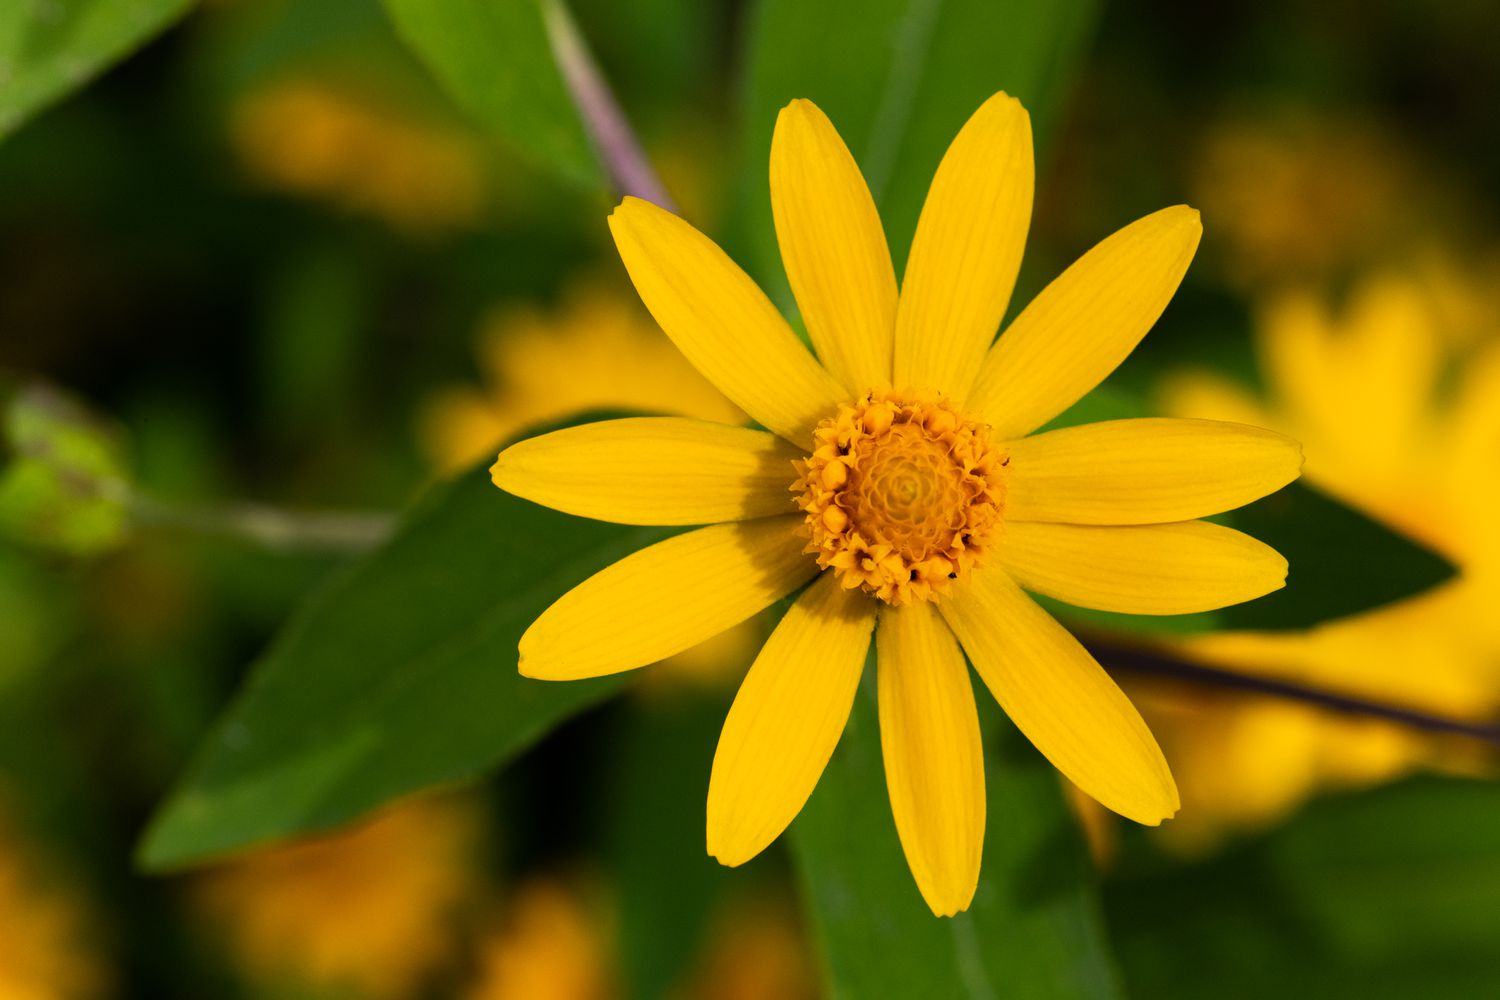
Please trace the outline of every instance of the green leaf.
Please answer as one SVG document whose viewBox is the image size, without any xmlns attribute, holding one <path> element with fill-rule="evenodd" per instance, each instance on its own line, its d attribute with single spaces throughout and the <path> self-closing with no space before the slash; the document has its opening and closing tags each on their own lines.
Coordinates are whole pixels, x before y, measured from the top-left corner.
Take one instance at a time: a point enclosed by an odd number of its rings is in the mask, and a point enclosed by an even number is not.
<svg viewBox="0 0 1500 1000">
<path fill-rule="evenodd" d="M 1417 957 L 1433 949 L 1490 953 L 1495 941 L 1493 920 L 1500 910 L 1500 798 L 1500 788 L 1492 780 L 1432 779 L 1415 780 L 1382 790 L 1320 801 L 1266 844 L 1267 859 L 1300 898 L 1309 920 L 1336 951 L 1361 962 Z M 1500 973 L 1500 955 L 1493 956 L 1494 968 Z"/>
<path fill-rule="evenodd" d="M 1290 566 L 1287 587 L 1262 599 L 1217 611 L 1223 627 L 1242 629 L 1301 629 L 1414 596 L 1451 578 L 1457 569 L 1442 556 L 1301 481 L 1229 515 L 1227 522 L 1272 546 L 1288 559 Z"/>
<path fill-rule="evenodd" d="M 886 792 L 873 687 L 867 676 L 842 741 L 813 795 L 792 828 L 793 846 L 833 998 L 926 997 L 978 1000 L 1003 997 L 1081 1000 L 1119 996 L 1093 884 L 1092 866 L 1076 824 L 1063 801 L 1060 777 L 1006 720 L 985 727 L 988 828 L 978 890 L 970 910 L 951 919 L 935 918 L 920 897 L 902 854 Z M 985 696 L 980 710 L 987 720 L 1000 713 Z"/>
<path fill-rule="evenodd" d="M 495 488 L 481 469 L 452 484 L 436 489 L 408 518 L 396 537 L 331 583 L 288 624 L 202 748 L 187 775 L 151 823 L 140 852 L 141 864 L 152 869 L 178 867 L 276 838 L 331 828 L 399 795 L 437 784 L 470 779 L 520 753 L 560 721 L 611 694 L 624 682 L 621 677 L 554 684 L 520 677 L 516 669 L 518 637 L 551 602 L 606 563 L 666 534 L 659 529 L 631 528 L 572 518 L 519 500 Z"/>
<path fill-rule="evenodd" d="M 1500 974 L 1500 953 L 1494 946 L 1495 919 L 1500 910 L 1500 788 L 1487 781 L 1424 778 L 1397 785 L 1315 802 L 1286 826 L 1198 864 L 1141 867 L 1108 886 L 1106 901 L 1128 985 L 1141 997 L 1286 998 L 1360 997 L 1364 1000 L 1457 1000 L 1490 995 Z"/>
<path fill-rule="evenodd" d="M 744 110 L 747 134 L 734 230 L 765 288 L 784 302 L 790 301 L 778 254 L 769 203 L 768 165 L 772 133 L 778 111 L 794 98 L 810 98 L 828 114 L 859 163 L 879 207 L 899 275 L 931 178 L 945 149 L 967 118 L 993 93 L 1003 89 L 1021 100 L 1032 114 L 1039 148 L 1043 148 L 1070 69 L 1081 55 L 1097 14 L 1098 0 L 838 0 L 813 4 L 790 0 L 762 0 L 752 18 Z"/>
<path fill-rule="evenodd" d="M 494 135 L 535 162 L 584 187 L 601 188 L 604 180 L 597 157 L 554 58 L 547 20 L 550 0 L 383 0 L 399 34 L 447 90 L 456 103 Z"/>
<path fill-rule="evenodd" d="M 12 0 L 0 6 L 0 140 L 15 131 L 23 122 L 50 104 L 87 84 L 108 66 L 124 58 L 149 39 L 172 24 L 194 6 L 193 0 Z"/>
</svg>

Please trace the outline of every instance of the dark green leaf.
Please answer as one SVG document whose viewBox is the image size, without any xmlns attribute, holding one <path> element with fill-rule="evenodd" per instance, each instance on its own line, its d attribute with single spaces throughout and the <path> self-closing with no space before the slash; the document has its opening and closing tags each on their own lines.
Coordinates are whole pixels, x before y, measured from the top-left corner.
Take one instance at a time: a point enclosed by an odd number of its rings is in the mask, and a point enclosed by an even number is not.
<svg viewBox="0 0 1500 1000">
<path fill-rule="evenodd" d="M 705 799 L 715 748 L 728 706 L 726 699 L 686 691 L 660 692 L 656 698 L 641 698 L 621 730 L 609 777 L 610 805 L 606 825 L 611 867 L 617 885 L 620 931 L 619 958 L 628 997 L 669 997 L 700 947 L 714 902 L 731 879 L 729 870 L 719 865 L 705 850 Z"/>
<path fill-rule="evenodd" d="M 986 727 L 987 836 L 978 892 L 969 911 L 951 919 L 936 918 L 922 901 L 902 854 L 886 794 L 873 687 L 865 683 L 837 753 L 792 829 L 792 841 L 834 998 L 941 997 L 947 1000 L 983 1000 L 1006 997 L 1082 999 L 1119 996 L 1093 886 L 1092 867 L 1076 825 L 1063 800 L 1059 776 L 1006 720 Z M 981 708 L 986 718 L 999 714 L 992 702 Z"/>
<path fill-rule="evenodd" d="M 1500 913 L 1500 790 L 1492 782 L 1426 779 L 1315 803 L 1284 828 L 1200 864 L 1162 867 L 1124 877 L 1108 888 L 1107 902 L 1128 983 L 1137 995 L 1232 1000 L 1274 996 L 1292 1000 L 1340 996 L 1393 1000 L 1415 997 L 1449 1000 L 1489 995 L 1500 974 L 1500 951 L 1494 947 L 1494 929 Z"/>
<path fill-rule="evenodd" d="M 1272 546 L 1289 560 L 1288 586 L 1272 595 L 1218 612 L 1224 628 L 1291 629 L 1304 628 L 1408 598 L 1443 582 L 1452 576 L 1456 568 L 1440 555 L 1301 481 L 1230 515 L 1227 522 Z"/>
<path fill-rule="evenodd" d="M 1043 146 L 1070 69 L 1080 56 L 1096 16 L 1097 0 L 933 0 L 841 0 L 812 4 L 789 0 L 763 0 L 751 20 L 745 108 L 747 138 L 742 165 L 742 195 L 737 201 L 736 236 L 767 290 L 788 301 L 769 208 L 768 161 L 773 128 L 778 111 L 793 98 L 810 98 L 828 114 L 861 166 L 879 207 L 899 274 L 929 183 L 944 150 L 967 118 L 995 91 L 1004 90 L 1019 98 L 1031 112 L 1039 146 Z"/>
<path fill-rule="evenodd" d="M 204 746 L 185 779 L 153 821 L 140 851 L 143 865 L 156 869 L 180 866 L 271 839 L 333 827 L 396 796 L 436 784 L 469 779 L 519 753 L 558 722 L 618 689 L 620 678 L 554 684 L 521 678 L 516 670 L 519 635 L 552 601 L 606 563 L 665 533 L 657 529 L 629 528 L 567 517 L 509 496 L 494 487 L 481 469 L 453 484 L 438 489 L 410 515 L 397 537 L 327 587 L 289 623 Z"/>
<path fill-rule="evenodd" d="M 576 183 L 597 189 L 604 179 L 596 155 L 553 56 L 547 23 L 548 0 L 384 0 L 387 10 L 402 37 L 461 107 L 493 134 L 524 155 Z"/>
<path fill-rule="evenodd" d="M 12 0 L 0 6 L 0 112 L 0 138 L 4 138 L 45 106 L 84 86 L 105 68 L 125 57 L 150 38 L 172 24 L 194 5 L 193 0 Z"/>
</svg>

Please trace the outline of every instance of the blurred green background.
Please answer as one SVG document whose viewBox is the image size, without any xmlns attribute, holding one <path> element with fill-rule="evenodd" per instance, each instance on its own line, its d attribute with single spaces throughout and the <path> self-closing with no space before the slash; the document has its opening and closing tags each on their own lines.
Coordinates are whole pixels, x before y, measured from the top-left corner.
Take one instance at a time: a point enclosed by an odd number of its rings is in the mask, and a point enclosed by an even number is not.
<svg viewBox="0 0 1500 1000">
<path fill-rule="evenodd" d="M 734 409 L 682 362 L 635 301 L 603 225 L 615 197 L 551 52 L 559 7 L 524 0 L 19 0 L 0 10 L 0 725 L 0 1000 L 126 997 L 393 998 L 1479 997 L 1500 981 L 1500 615 L 1500 261 L 1499 12 L 1491 2 L 1102 4 L 1089 0 L 570 2 L 571 16 L 683 214 L 721 243 L 791 312 L 771 225 L 765 168 L 776 110 L 795 96 L 818 101 L 862 162 L 900 265 L 933 167 L 960 124 L 995 89 L 1019 95 L 1038 124 L 1038 196 L 1018 305 L 1100 238 L 1157 207 L 1187 201 L 1204 212 L 1204 247 L 1162 323 L 1078 418 L 1153 412 L 1253 419 L 1304 441 L 1310 483 L 1239 515 L 1292 559 L 1292 587 L 1261 605 L 1177 623 L 1074 616 L 1098 640 L 1294 687 L 1282 695 L 1120 668 L 1178 773 L 1185 812 L 1158 832 L 1129 827 L 1078 801 L 985 698 L 991 827 L 974 911 L 949 922 L 928 915 L 899 856 L 880 771 L 872 698 L 862 697 L 832 766 L 789 837 L 744 869 L 722 870 L 702 852 L 703 797 L 719 725 L 765 620 L 635 676 L 557 687 L 514 675 L 516 636 L 553 597 L 653 533 L 577 521 L 498 493 L 482 470 L 504 439 L 586 413 L 657 410 L 734 420 Z M 1310 703 L 1307 690 L 1345 698 L 1342 710 Z"/>
</svg>

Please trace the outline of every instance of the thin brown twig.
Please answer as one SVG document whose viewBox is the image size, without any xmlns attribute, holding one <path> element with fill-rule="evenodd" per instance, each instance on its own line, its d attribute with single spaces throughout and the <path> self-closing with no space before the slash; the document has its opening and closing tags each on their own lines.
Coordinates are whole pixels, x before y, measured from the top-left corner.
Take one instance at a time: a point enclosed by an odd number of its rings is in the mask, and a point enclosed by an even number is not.
<svg viewBox="0 0 1500 1000">
<path fill-rule="evenodd" d="M 1480 723 L 1449 718 L 1391 704 L 1330 691 L 1295 682 L 1250 675 L 1187 661 L 1160 651 L 1101 641 L 1090 641 L 1085 644 L 1102 665 L 1117 671 L 1174 679 L 1196 684 L 1293 700 L 1341 713 L 1382 719 L 1430 732 L 1461 735 L 1500 746 L 1500 723 Z"/>
</svg>

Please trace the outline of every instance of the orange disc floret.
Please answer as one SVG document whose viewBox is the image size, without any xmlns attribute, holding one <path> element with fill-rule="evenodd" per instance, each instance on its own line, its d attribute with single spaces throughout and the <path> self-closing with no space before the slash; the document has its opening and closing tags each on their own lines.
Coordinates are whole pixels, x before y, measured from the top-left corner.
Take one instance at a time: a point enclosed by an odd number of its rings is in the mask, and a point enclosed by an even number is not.
<svg viewBox="0 0 1500 1000">
<path fill-rule="evenodd" d="M 834 569 L 846 588 L 860 587 L 893 606 L 934 599 L 954 581 L 964 576 L 994 542 L 1002 522 L 1005 456 L 990 442 L 988 426 L 967 420 L 948 400 L 934 393 L 873 391 L 817 425 L 813 454 L 795 464 L 800 477 L 791 486 L 806 517 L 804 530 L 820 567 Z"/>
</svg>

